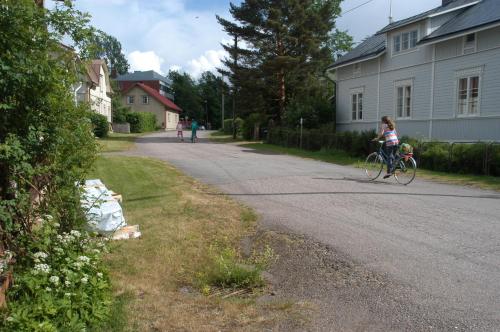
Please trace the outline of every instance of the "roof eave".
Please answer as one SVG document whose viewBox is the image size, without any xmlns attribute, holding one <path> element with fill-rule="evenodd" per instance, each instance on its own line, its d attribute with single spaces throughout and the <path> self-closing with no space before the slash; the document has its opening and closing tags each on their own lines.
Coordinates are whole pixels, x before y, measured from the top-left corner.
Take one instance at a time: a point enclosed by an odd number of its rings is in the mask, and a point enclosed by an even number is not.
<svg viewBox="0 0 500 332">
<path fill-rule="evenodd" d="M 421 45 L 428 45 L 446 41 L 452 39 L 462 37 L 469 34 L 478 32 L 486 30 L 492 28 L 500 26 L 500 20 L 495 20 L 497 21 L 491 22 L 485 23 L 485 24 L 466 29 L 461 30 L 436 37 L 421 40 L 416 44 Z"/>
<path fill-rule="evenodd" d="M 326 68 L 326 71 L 343 67 L 351 65 L 358 63 L 375 59 L 381 56 L 386 53 L 386 48 L 382 49 L 384 50 L 375 53 L 369 54 L 365 56 L 349 60 L 349 61 L 338 63 L 340 64 L 333 64 Z"/>
</svg>

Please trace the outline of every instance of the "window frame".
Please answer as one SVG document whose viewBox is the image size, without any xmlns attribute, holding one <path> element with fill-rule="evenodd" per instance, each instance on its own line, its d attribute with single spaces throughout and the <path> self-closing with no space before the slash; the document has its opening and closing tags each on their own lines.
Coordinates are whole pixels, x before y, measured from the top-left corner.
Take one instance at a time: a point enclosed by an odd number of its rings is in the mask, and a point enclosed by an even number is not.
<svg viewBox="0 0 500 332">
<path fill-rule="evenodd" d="M 143 105 L 148 105 L 149 103 L 149 99 L 150 101 L 149 95 L 142 95 L 141 97 L 141 101 Z"/>
<path fill-rule="evenodd" d="M 412 119 L 413 112 L 414 108 L 413 106 L 414 100 L 414 79 L 408 79 L 404 80 L 394 81 L 394 112 L 395 118 L 403 120 Z M 402 88 L 402 92 L 401 117 L 399 114 L 399 108 L 400 104 L 399 92 Z M 410 92 L 408 97 L 408 87 Z"/>
<path fill-rule="evenodd" d="M 350 94 L 350 116 L 351 122 L 356 122 L 363 121 L 364 119 L 364 88 L 357 88 L 355 89 L 351 89 Z M 354 108 L 354 104 L 355 106 L 356 104 L 355 109 Z M 354 117 L 355 114 L 355 119 Z"/>
<path fill-rule="evenodd" d="M 133 95 L 127 95 L 127 104 L 130 105 L 134 104 L 135 102 L 135 96 Z"/>
<path fill-rule="evenodd" d="M 465 55 L 472 54 L 477 52 L 477 33 L 471 33 L 464 36 L 463 37 L 462 51 L 462 55 Z M 473 45 L 467 43 L 473 43 L 467 41 L 468 36 L 470 36 L 473 35 L 474 37 Z M 469 50 L 471 50 L 471 52 L 466 52 Z"/>
<path fill-rule="evenodd" d="M 481 116 L 481 107 L 483 74 L 484 70 L 484 66 L 480 66 L 482 67 L 478 67 L 461 70 L 456 72 L 455 77 L 455 92 L 454 96 L 455 112 L 455 116 L 458 118 L 477 117 Z M 473 77 L 478 77 L 478 82 L 477 101 L 476 106 L 477 110 L 476 113 L 470 113 L 470 106 L 471 104 L 469 100 L 471 91 L 471 78 L 475 78 Z M 460 106 L 460 81 L 463 79 L 467 79 L 467 87 L 466 94 L 467 92 L 466 105 L 466 111 L 462 114 L 459 113 Z"/>
<path fill-rule="evenodd" d="M 417 45 L 419 40 L 420 34 L 419 28 L 413 28 L 415 29 L 401 31 L 396 34 L 392 35 L 392 55 L 395 56 L 412 52 L 419 49 Z M 414 33 L 416 33 L 416 38 L 415 43 L 412 47 L 412 44 Z M 399 50 L 396 50 L 396 38 L 399 42 Z M 406 42 L 407 44 L 407 49 L 404 48 L 405 40 L 405 35 L 407 38 Z"/>
</svg>

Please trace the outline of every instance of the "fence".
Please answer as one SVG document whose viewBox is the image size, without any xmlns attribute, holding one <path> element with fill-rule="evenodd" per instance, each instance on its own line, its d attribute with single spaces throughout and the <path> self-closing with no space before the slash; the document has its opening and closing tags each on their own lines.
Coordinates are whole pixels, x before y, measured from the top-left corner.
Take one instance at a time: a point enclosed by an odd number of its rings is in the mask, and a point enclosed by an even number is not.
<svg viewBox="0 0 500 332">
<path fill-rule="evenodd" d="M 411 144 L 414 148 L 414 156 L 420 168 L 453 173 L 468 173 L 482 175 L 500 176 L 500 142 L 455 142 L 421 141 L 404 137 L 400 141 Z M 301 136 L 301 131 L 282 128 L 274 128 L 268 131 L 267 143 L 293 148 L 300 148 L 311 151 L 328 150 L 341 150 L 354 157 L 363 158 L 370 153 L 378 149 L 378 145 L 371 142 L 372 138 L 376 136 L 375 131 L 331 133 L 318 130 L 304 130 Z"/>
</svg>

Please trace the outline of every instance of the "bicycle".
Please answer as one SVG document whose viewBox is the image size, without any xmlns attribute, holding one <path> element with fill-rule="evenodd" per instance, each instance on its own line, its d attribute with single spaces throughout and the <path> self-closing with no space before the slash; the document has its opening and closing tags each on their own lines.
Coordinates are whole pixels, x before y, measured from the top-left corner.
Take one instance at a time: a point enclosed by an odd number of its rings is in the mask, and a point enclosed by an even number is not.
<svg viewBox="0 0 500 332">
<path fill-rule="evenodd" d="M 417 165 L 412 153 L 406 154 L 401 154 L 398 150 L 394 164 L 395 168 L 393 174 L 396 180 L 400 184 L 407 185 L 413 181 L 416 175 L 416 171 Z M 384 167 L 387 163 L 388 157 L 383 150 L 383 145 L 384 141 L 377 141 L 380 145 L 379 151 L 371 153 L 367 158 L 365 162 L 365 172 L 369 179 L 372 181 L 379 177 Z"/>
</svg>

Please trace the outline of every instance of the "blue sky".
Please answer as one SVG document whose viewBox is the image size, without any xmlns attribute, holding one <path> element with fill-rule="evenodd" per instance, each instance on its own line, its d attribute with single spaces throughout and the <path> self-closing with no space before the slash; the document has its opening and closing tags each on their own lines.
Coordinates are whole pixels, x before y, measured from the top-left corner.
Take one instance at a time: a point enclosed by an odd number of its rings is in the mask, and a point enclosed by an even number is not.
<svg viewBox="0 0 500 332">
<path fill-rule="evenodd" d="M 229 18 L 229 0 L 75 0 L 76 8 L 91 13 L 93 25 L 114 36 L 120 41 L 133 70 L 147 70 L 152 69 L 165 74 L 171 69 L 183 70 L 197 77 L 205 70 L 213 70 L 220 65 L 220 61 L 225 55 L 220 43 L 230 41 L 215 20 L 215 14 Z M 389 0 L 372 0 L 371 2 L 337 20 L 338 28 L 349 31 L 354 37 L 355 41 L 359 41 L 387 24 L 389 12 Z M 393 0 L 393 15 L 395 19 L 402 19 L 440 5 L 442 0 Z M 366 2 L 368 0 L 344 0 L 341 8 L 346 11 Z M 232 1 L 238 3 L 242 1 Z"/>
</svg>

